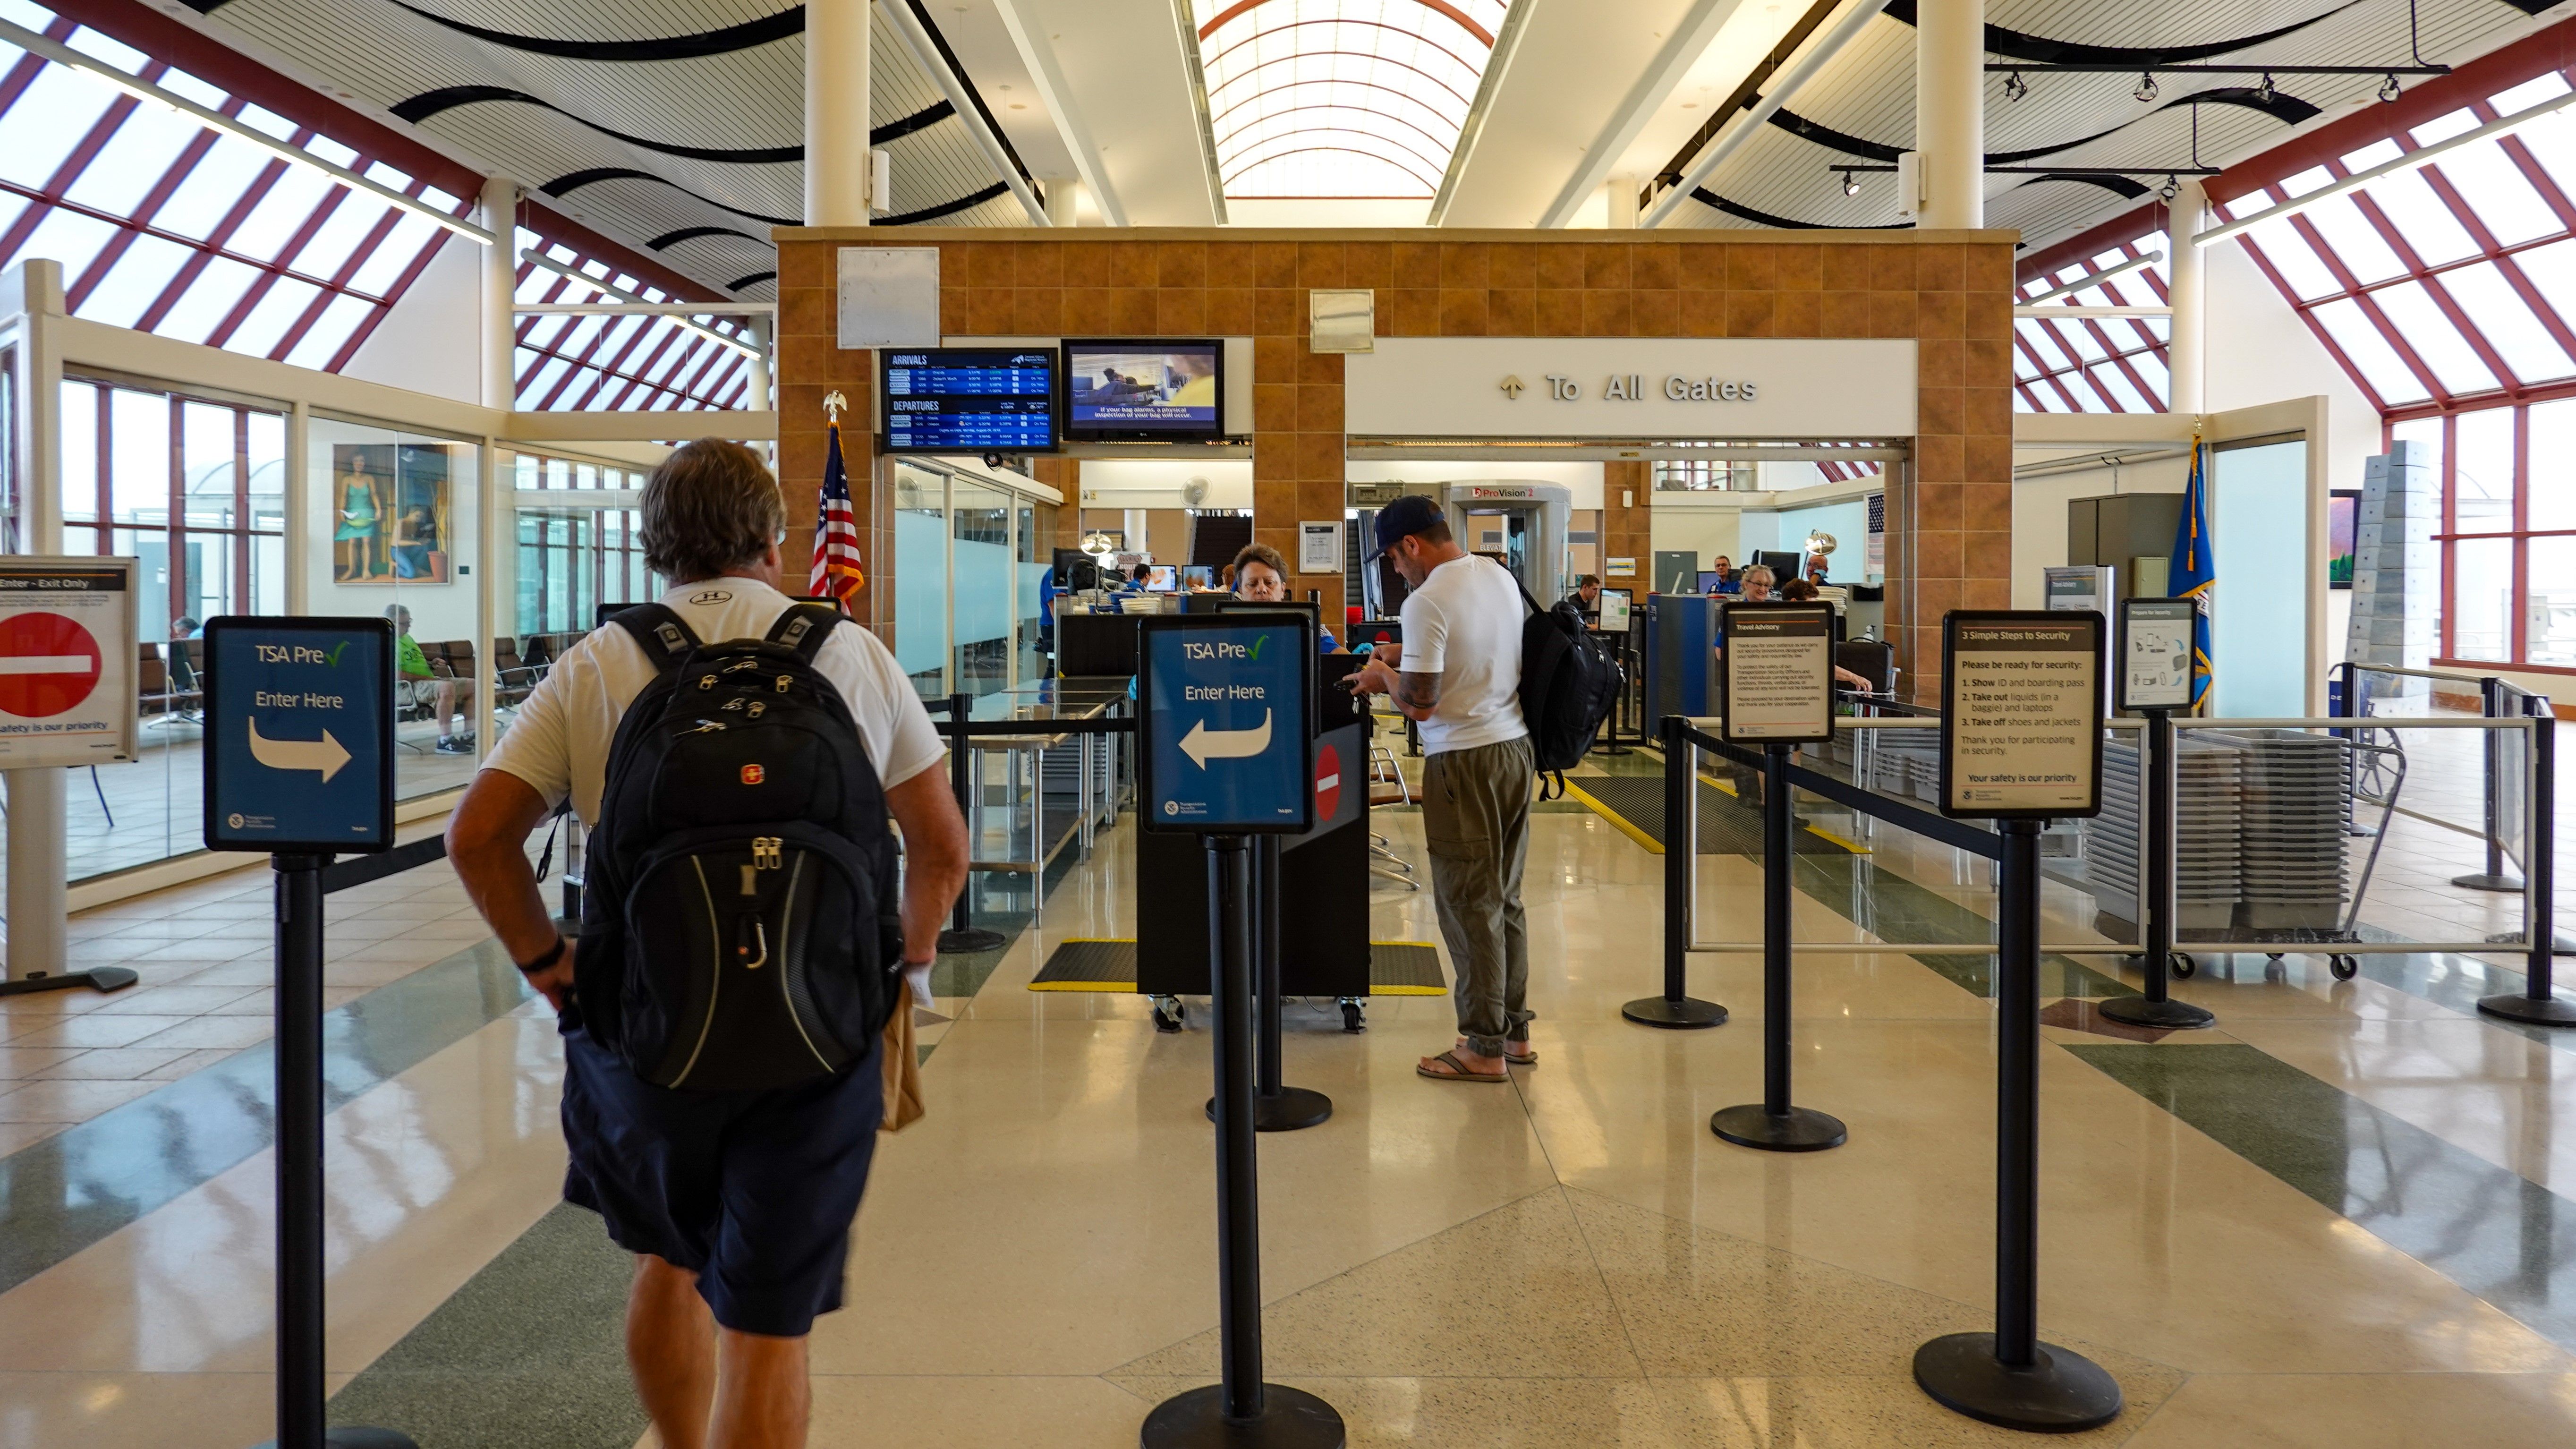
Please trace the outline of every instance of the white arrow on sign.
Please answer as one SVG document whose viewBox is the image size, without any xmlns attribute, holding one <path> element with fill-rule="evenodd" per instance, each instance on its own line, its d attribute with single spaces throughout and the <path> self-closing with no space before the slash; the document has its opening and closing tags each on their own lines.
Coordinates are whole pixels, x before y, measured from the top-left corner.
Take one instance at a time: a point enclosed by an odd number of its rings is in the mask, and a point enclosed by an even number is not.
<svg viewBox="0 0 2576 1449">
<path fill-rule="evenodd" d="M 260 764 L 279 770 L 319 770 L 322 782 L 327 783 L 353 757 L 326 728 L 319 741 L 272 740 L 260 735 L 255 718 L 249 721 L 249 743 L 253 757 Z"/>
<path fill-rule="evenodd" d="M 1264 720 L 1255 728 L 1243 730 L 1217 731 L 1207 729 L 1204 721 L 1197 722 L 1180 742 L 1180 748 L 1203 770 L 1209 758 L 1242 758 L 1256 756 L 1266 750 L 1270 742 L 1272 729 L 1271 711 L 1265 709 Z"/>
</svg>

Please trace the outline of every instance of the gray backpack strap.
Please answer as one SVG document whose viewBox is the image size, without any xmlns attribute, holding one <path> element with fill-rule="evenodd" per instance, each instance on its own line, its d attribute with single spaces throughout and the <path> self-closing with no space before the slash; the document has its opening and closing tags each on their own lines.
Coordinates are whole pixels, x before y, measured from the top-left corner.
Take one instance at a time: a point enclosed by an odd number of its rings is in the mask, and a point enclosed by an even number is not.
<svg viewBox="0 0 2576 1449">
<path fill-rule="evenodd" d="M 682 618 L 666 605 L 656 602 L 630 608 L 613 615 L 610 621 L 622 628 L 641 646 L 658 674 L 670 674 L 689 652 L 699 646 L 700 642 Z"/>
<path fill-rule="evenodd" d="M 833 629 L 844 618 L 836 609 L 820 604 L 800 603 L 781 614 L 768 631 L 766 640 L 793 649 L 808 666 L 814 665 L 819 652 L 830 637 Z"/>
</svg>

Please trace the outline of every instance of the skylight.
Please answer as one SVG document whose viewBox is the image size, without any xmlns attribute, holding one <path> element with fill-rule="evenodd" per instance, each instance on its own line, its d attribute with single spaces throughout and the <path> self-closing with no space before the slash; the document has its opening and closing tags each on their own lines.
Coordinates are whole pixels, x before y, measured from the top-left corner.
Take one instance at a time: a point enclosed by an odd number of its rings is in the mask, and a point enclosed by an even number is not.
<svg viewBox="0 0 2576 1449">
<path fill-rule="evenodd" d="M 1506 0 L 1194 0 L 1220 174 L 1228 198 L 1382 198 L 1430 200 L 1436 194 L 1466 119 L 1507 7 Z"/>
</svg>

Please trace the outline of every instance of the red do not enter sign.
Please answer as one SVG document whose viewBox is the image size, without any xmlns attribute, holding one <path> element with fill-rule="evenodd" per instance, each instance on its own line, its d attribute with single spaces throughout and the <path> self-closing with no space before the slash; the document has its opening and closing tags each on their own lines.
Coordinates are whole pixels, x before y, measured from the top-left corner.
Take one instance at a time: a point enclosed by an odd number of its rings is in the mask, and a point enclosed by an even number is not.
<svg viewBox="0 0 2576 1449">
<path fill-rule="evenodd" d="M 1315 817 L 1319 825 L 1334 818 L 1342 785 L 1340 756 L 1333 745 L 1323 745 L 1317 750 L 1315 758 L 1316 786 Z"/>
<path fill-rule="evenodd" d="M 62 614 L 38 611 L 0 617 L 0 714 L 31 719 L 57 716 L 83 703 L 95 689 L 101 676 L 101 656 L 97 640 L 84 625 Z"/>
</svg>

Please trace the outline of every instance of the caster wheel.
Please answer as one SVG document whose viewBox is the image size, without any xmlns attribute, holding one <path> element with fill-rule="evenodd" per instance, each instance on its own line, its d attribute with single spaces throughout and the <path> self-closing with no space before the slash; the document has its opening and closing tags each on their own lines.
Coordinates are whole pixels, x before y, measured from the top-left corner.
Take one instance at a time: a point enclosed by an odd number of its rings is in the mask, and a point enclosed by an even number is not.
<svg viewBox="0 0 2576 1449">
<path fill-rule="evenodd" d="M 2330 974 L 2338 981 L 2348 981 L 2354 979 L 2358 970 L 2358 963 L 2355 957 L 2348 954 L 2338 953 L 2330 956 L 2329 963 Z"/>
<path fill-rule="evenodd" d="M 2169 972 L 2175 979 L 2188 979 L 2196 974 L 2197 966 L 2195 960 L 2188 953 L 2174 952 L 2169 955 Z"/>
<path fill-rule="evenodd" d="M 2272 952 L 2274 953 L 2266 953 L 2268 961 L 2275 964 L 2280 963 L 2283 959 L 2284 953 Z"/>
<path fill-rule="evenodd" d="M 1182 1032 L 1186 1021 L 1186 1008 L 1181 1002 L 1174 1000 L 1167 1004 L 1158 1002 L 1153 1008 L 1152 1014 L 1154 1024 L 1158 1032 L 1172 1034 Z"/>
<path fill-rule="evenodd" d="M 1349 1033 L 1363 1032 L 1366 1028 L 1364 1009 L 1359 1003 L 1346 1001 L 1341 1004 L 1344 1030 Z"/>
</svg>

